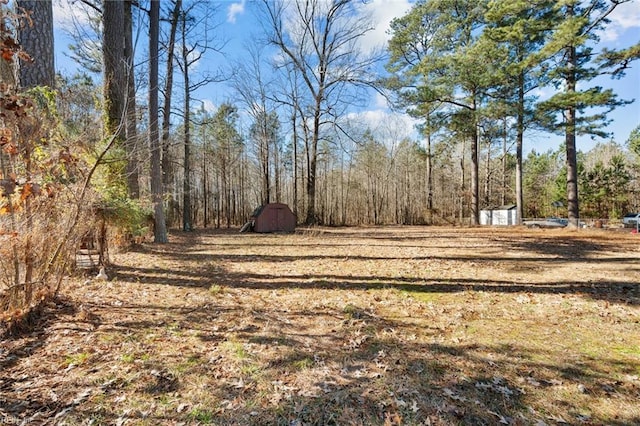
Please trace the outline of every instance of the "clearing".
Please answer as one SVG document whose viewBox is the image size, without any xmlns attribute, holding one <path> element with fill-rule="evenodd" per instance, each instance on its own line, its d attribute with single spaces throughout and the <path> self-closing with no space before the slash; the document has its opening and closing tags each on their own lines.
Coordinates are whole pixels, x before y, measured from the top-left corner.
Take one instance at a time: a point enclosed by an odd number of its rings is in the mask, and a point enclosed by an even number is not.
<svg viewBox="0 0 640 426">
<path fill-rule="evenodd" d="M 546 424 L 627 425 L 640 423 L 640 236 L 601 230 L 533 230 L 519 228 L 368 227 L 301 229 L 290 235 L 239 234 L 235 231 L 172 232 L 169 245 L 146 244 L 130 252 L 113 255 L 109 282 L 85 282 L 85 278 L 69 279 L 59 300 L 47 307 L 32 331 L 0 341 L 0 423 L 146 425 L 211 424 L 354 425 Z"/>
</svg>

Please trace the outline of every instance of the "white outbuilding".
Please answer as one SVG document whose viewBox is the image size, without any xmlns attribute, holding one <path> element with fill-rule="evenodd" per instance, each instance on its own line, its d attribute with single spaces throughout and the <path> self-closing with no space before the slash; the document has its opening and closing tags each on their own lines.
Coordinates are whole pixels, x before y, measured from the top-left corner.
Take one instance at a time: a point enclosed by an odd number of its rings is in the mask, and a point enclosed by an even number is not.
<svg viewBox="0 0 640 426">
<path fill-rule="evenodd" d="M 506 205 L 490 209 L 485 209 L 480 211 L 480 225 L 507 226 L 516 225 L 517 219 L 517 212 L 516 205 Z"/>
</svg>

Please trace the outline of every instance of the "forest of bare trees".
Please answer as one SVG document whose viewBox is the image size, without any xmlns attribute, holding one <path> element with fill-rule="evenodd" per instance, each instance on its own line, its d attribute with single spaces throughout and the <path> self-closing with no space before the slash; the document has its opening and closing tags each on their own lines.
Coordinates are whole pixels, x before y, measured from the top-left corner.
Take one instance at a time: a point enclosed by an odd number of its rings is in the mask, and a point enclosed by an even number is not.
<svg viewBox="0 0 640 426">
<path fill-rule="evenodd" d="M 187 230 L 197 227 L 228 227 L 243 224 L 254 207 L 271 201 L 290 204 L 300 223 L 333 225 L 386 224 L 477 223 L 479 209 L 511 204 L 518 206 L 519 217 L 577 214 L 577 189 L 581 196 L 580 217 L 615 218 L 639 207 L 637 188 L 637 158 L 625 140 L 610 140 L 603 132 L 604 114 L 578 115 L 574 124 L 564 121 L 573 107 L 560 96 L 539 102 L 531 94 L 532 89 L 567 79 L 560 66 L 564 54 L 559 39 L 568 37 L 567 14 L 579 15 L 581 40 L 573 49 L 593 61 L 580 61 L 584 81 L 600 73 L 622 74 L 638 50 L 592 53 L 597 34 L 615 6 L 595 1 L 592 7 L 558 8 L 553 1 L 504 8 L 491 2 L 458 2 L 456 15 L 448 13 L 446 1 L 418 1 L 407 15 L 392 22 L 388 48 L 364 49 L 360 40 L 375 28 L 372 20 L 363 14 L 358 20 L 348 19 L 359 13 L 359 2 L 264 2 L 254 5 L 264 27 L 260 43 L 246 44 L 247 60 L 224 64 L 225 36 L 219 29 L 221 11 L 213 8 L 203 15 L 200 2 L 162 2 L 160 39 L 164 104 L 161 160 L 167 225 Z M 139 166 L 126 165 L 128 194 L 148 198 L 151 151 L 142 143 L 126 158 L 140 162 Z M 389 113 L 376 122 L 359 120 L 353 110 L 364 108 L 376 93 L 385 93 L 391 104 L 414 118 L 412 122 Z M 611 108 L 625 103 L 605 89 L 575 91 L 576 108 Z M 553 151 L 523 153 L 523 138 L 545 139 L 552 132 L 566 132 L 569 143 Z M 224 84 L 233 88 L 230 99 L 212 110 L 197 100 L 199 88 Z M 588 153 L 576 152 L 575 134 L 597 134 L 603 141 Z M 141 31 L 149 20 L 145 5 L 133 7 Z M 213 68 L 195 67 L 209 51 L 216 54 Z M 141 72 L 147 60 L 144 52 L 135 52 L 135 72 Z M 140 120 L 134 128 L 148 133 L 148 123 Z M 84 8 L 87 14 L 94 17 L 101 5 Z M 527 21 L 524 34 L 506 30 L 521 27 Z M 610 67 L 594 71 L 596 60 Z"/>
</svg>

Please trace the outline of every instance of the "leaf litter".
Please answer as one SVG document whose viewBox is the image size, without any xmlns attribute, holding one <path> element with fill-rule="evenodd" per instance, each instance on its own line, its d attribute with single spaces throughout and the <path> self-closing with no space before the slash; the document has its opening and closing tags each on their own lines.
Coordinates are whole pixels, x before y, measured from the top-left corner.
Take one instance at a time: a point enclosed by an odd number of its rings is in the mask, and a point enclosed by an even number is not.
<svg viewBox="0 0 640 426">
<path fill-rule="evenodd" d="M 32 332 L 2 340 L 0 347 L 0 418 L 27 424 L 324 424 L 572 424 L 632 423 L 640 418 L 640 345 L 640 275 L 637 237 L 612 232 L 402 227 L 348 229 L 321 228 L 303 229 L 292 235 L 239 234 L 228 231 L 175 232 L 166 246 L 145 245 L 114 257 L 107 282 L 87 282 L 81 277 L 69 281 L 62 297 L 50 305 Z"/>
</svg>

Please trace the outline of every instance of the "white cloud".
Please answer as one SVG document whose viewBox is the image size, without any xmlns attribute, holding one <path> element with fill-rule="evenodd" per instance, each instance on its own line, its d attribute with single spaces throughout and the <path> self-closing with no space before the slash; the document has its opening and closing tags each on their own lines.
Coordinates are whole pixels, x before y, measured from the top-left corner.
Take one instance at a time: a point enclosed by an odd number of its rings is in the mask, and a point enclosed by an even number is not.
<svg viewBox="0 0 640 426">
<path fill-rule="evenodd" d="M 227 22 L 234 24 L 236 23 L 236 19 L 237 15 L 241 15 L 244 13 L 246 0 L 240 0 L 242 1 L 236 3 L 232 3 L 228 8 L 227 18 Z"/>
<path fill-rule="evenodd" d="M 640 28 L 640 6 L 637 0 L 636 0 L 618 5 L 610 15 L 609 18 L 611 22 L 601 33 L 601 39 L 605 42 L 615 42 L 621 37 L 626 30 L 633 28 Z"/>
<path fill-rule="evenodd" d="M 365 3 L 361 8 L 362 13 L 367 14 L 372 18 L 375 27 L 373 31 L 368 32 L 365 36 L 363 42 L 363 46 L 367 49 L 372 50 L 379 47 L 385 47 L 390 37 L 388 33 L 391 21 L 395 18 L 398 18 L 405 15 L 411 9 L 411 2 L 408 0 L 373 0 Z"/>
<path fill-rule="evenodd" d="M 214 113 L 217 111 L 217 107 L 214 103 L 214 102 L 209 99 L 202 99 L 204 100 L 201 100 L 203 108 L 209 113 Z"/>
<path fill-rule="evenodd" d="M 537 97 L 541 100 L 545 100 L 549 98 L 558 92 L 559 89 L 556 89 L 552 86 L 539 86 L 531 92 L 531 95 Z"/>
<path fill-rule="evenodd" d="M 187 60 L 189 67 L 189 72 L 194 71 L 199 68 L 201 64 L 208 65 L 204 53 L 206 51 L 199 49 L 188 43 L 187 43 L 186 47 L 188 51 L 187 56 Z M 174 55 L 178 60 L 182 62 L 183 49 L 182 44 L 177 43 L 174 47 Z"/>
<path fill-rule="evenodd" d="M 640 5 L 638 1 L 631 1 L 633 2 L 624 3 L 618 6 L 612 13 L 610 17 L 613 25 L 619 26 L 624 29 L 632 28 L 636 27 L 640 27 Z"/>
<path fill-rule="evenodd" d="M 418 121 L 405 114 L 395 113 L 380 109 L 376 109 L 347 114 L 347 120 L 363 129 L 366 128 L 372 131 L 375 138 L 384 143 L 390 148 L 397 146 L 398 143 L 407 138 L 412 139 L 416 139 L 418 135 L 415 127 Z"/>
<path fill-rule="evenodd" d="M 385 109 L 389 107 L 389 104 L 386 97 L 381 94 L 377 92 L 376 92 L 373 100 L 373 104 L 376 108 L 380 108 Z"/>
<path fill-rule="evenodd" d="M 355 16 L 351 16 L 345 17 L 348 23 L 358 23 L 364 26 L 371 25 L 373 29 L 365 33 L 360 39 L 359 46 L 366 52 L 370 52 L 380 48 L 385 48 L 390 36 L 388 32 L 392 20 L 405 15 L 410 10 L 413 0 L 366 0 L 368 1 L 357 2 L 354 8 Z M 287 33 L 295 42 L 299 42 L 301 37 L 305 32 L 304 26 L 293 7 L 286 7 L 284 13 L 285 28 Z M 321 8 L 328 8 L 329 2 L 320 1 L 318 4 L 322 13 L 327 12 Z"/>
<path fill-rule="evenodd" d="M 87 6 L 80 2 L 75 0 L 53 0 L 53 15 L 54 27 L 68 29 L 73 28 L 74 22 L 81 25 L 84 25 L 89 23 L 90 14 L 95 12 Z"/>
</svg>

